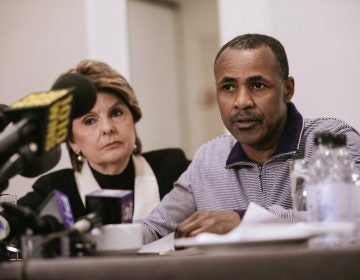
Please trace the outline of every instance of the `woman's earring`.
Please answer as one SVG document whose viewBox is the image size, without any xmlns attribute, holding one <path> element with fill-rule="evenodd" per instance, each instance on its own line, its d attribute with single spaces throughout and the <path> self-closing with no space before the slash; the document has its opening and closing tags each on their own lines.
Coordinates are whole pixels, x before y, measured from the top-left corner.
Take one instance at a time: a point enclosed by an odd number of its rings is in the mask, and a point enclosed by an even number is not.
<svg viewBox="0 0 360 280">
<path fill-rule="evenodd" d="M 75 152 L 76 156 L 76 160 L 81 163 L 83 162 L 83 157 L 80 150 L 78 148 Z"/>
<path fill-rule="evenodd" d="M 138 147 L 137 146 L 135 143 L 133 146 L 133 152 L 136 152 Z"/>
</svg>

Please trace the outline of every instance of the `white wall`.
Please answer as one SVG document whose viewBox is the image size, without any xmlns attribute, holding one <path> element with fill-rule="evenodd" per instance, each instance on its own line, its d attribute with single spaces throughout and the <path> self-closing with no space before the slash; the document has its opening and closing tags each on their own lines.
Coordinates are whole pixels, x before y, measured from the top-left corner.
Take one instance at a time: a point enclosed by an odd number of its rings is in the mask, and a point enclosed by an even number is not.
<svg viewBox="0 0 360 280">
<path fill-rule="evenodd" d="M 83 6 L 83 1 L 64 0 L 60 6 L 56 0 L 39 0 L 35 1 L 17 0 L 0 0 L 0 36 L 1 40 L 0 49 L 0 97 L 2 103 L 9 104 L 33 91 L 47 90 L 59 74 L 87 55 L 85 24 L 85 16 Z"/>
<path fill-rule="evenodd" d="M 359 75 L 360 55 L 360 38 L 359 34 L 360 18 L 360 0 L 305 0 L 299 1 L 277 0 L 218 0 L 221 42 L 224 43 L 236 36 L 245 33 L 264 33 L 274 36 L 282 42 L 287 51 L 290 68 L 290 74 L 294 76 L 296 84 L 295 96 L 293 100 L 304 117 L 329 116 L 338 117 L 352 124 L 356 129 L 360 130 L 359 106 L 360 100 L 360 94 L 356 84 Z"/>
<path fill-rule="evenodd" d="M 218 50 L 219 46 L 219 36 L 217 6 L 216 0 L 177 0 L 180 5 L 179 21 L 181 26 L 179 36 L 182 40 L 179 42 L 182 47 L 182 64 L 183 70 L 182 95 L 186 96 L 183 112 L 183 117 L 186 123 L 186 132 L 185 139 L 189 153 L 192 156 L 199 147 L 211 139 L 223 133 L 224 130 L 216 101 L 215 87 L 213 73 L 213 61 Z"/>
<path fill-rule="evenodd" d="M 223 125 L 218 110 L 216 101 L 212 67 L 214 58 L 219 46 L 219 41 L 216 0 L 197 1 L 189 0 L 180 0 L 172 1 L 172 5 L 149 1 L 133 1 L 129 2 L 129 11 L 130 63 L 132 83 L 137 94 L 144 116 L 138 125 L 140 135 L 143 140 L 144 150 L 173 146 L 181 147 L 190 159 L 199 146 L 216 136 L 223 133 Z"/>
<path fill-rule="evenodd" d="M 179 104 L 181 104 L 183 97 L 179 88 L 180 81 L 179 74 L 178 47 L 176 43 L 177 34 L 176 30 L 176 8 L 171 7 L 164 5 L 148 3 L 144 1 L 129 1 L 128 6 L 130 55 L 131 83 L 138 98 L 139 103 L 142 110 L 143 116 L 137 125 L 137 131 L 142 142 L 144 151 L 170 147 L 183 147 L 182 135 L 183 135 Z"/>
<path fill-rule="evenodd" d="M 130 80 L 129 50 L 128 33 L 128 0 L 85 0 L 85 8 L 86 30 L 87 39 L 86 44 L 89 58 L 103 61 L 110 64 L 114 68 L 120 72 L 126 79 Z"/>
</svg>

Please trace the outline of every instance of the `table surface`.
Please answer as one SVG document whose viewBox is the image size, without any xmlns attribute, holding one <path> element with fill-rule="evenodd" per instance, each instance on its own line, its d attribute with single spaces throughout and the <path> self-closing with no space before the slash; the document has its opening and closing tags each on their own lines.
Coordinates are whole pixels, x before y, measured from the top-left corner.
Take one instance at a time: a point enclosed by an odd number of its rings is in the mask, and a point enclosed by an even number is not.
<svg viewBox="0 0 360 280">
<path fill-rule="evenodd" d="M 215 246 L 203 248 L 188 248 L 184 250 L 177 250 L 163 255 L 149 254 L 120 254 L 86 257 L 46 259 L 30 259 L 26 267 L 26 273 L 27 279 L 59 279 L 63 280 L 111 279 L 183 279 L 300 279 L 360 279 L 360 247 L 355 247 L 340 249 L 308 249 L 304 244 L 247 246 Z M 9 261 L 0 263 L 0 279 L 21 279 L 21 272 L 24 262 Z"/>
</svg>

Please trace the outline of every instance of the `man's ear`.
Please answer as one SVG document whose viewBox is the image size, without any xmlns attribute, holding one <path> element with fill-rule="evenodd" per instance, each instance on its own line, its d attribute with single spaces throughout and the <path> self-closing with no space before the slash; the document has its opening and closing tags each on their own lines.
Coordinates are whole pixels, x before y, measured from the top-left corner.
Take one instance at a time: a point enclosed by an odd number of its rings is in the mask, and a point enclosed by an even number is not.
<svg viewBox="0 0 360 280">
<path fill-rule="evenodd" d="M 285 88 L 284 101 L 287 103 L 289 103 L 291 100 L 294 94 L 295 87 L 295 83 L 294 78 L 290 76 L 290 78 L 289 76 L 285 82 Z"/>
</svg>

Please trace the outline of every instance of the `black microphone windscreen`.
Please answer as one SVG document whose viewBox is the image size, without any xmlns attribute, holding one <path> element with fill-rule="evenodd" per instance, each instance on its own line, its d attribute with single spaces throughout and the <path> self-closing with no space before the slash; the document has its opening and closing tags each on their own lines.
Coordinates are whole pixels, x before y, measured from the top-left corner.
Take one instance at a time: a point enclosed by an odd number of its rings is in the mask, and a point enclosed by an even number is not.
<svg viewBox="0 0 360 280">
<path fill-rule="evenodd" d="M 44 154 L 45 155 L 39 156 L 37 155 L 28 162 L 20 173 L 20 175 L 24 176 L 25 177 L 32 178 L 40 175 L 52 169 L 59 161 L 61 157 L 61 148 L 62 147 L 58 146 L 49 152 Z"/>
<path fill-rule="evenodd" d="M 93 83 L 85 76 L 80 74 L 72 73 L 67 73 L 62 76 L 56 80 L 51 89 L 54 90 L 65 89 L 72 88 L 73 98 L 73 102 L 72 117 L 73 119 L 81 116 L 85 114 L 91 110 L 95 104 L 96 100 L 96 89 Z"/>
</svg>

